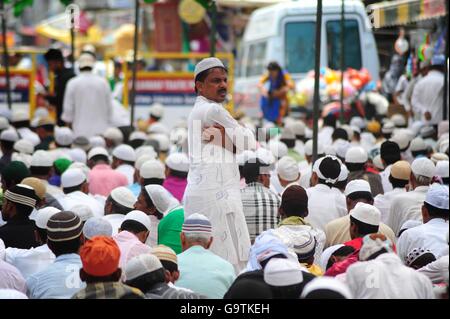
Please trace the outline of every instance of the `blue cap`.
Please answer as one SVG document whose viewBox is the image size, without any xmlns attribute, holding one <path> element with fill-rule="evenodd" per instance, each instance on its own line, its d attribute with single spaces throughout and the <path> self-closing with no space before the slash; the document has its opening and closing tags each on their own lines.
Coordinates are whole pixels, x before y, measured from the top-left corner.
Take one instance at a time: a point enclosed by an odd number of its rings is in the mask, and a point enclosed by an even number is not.
<svg viewBox="0 0 450 319">
<path fill-rule="evenodd" d="M 446 60 L 444 55 L 442 54 L 437 54 L 433 56 L 431 60 L 431 65 L 436 66 L 444 66 Z"/>
</svg>

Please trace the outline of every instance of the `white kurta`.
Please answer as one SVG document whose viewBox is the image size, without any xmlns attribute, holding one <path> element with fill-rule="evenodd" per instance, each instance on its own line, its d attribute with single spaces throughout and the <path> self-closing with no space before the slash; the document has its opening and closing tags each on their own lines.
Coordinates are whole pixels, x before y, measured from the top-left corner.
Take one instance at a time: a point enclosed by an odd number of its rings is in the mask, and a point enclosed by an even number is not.
<svg viewBox="0 0 450 319">
<path fill-rule="evenodd" d="M 112 116 L 112 102 L 111 91 L 108 82 L 103 78 L 90 72 L 81 72 L 79 75 L 69 81 L 67 85 L 64 97 L 63 112 L 61 116 L 62 120 L 72 123 L 72 127 L 75 137 L 82 136 L 89 137 L 102 134 L 111 124 Z"/>
<path fill-rule="evenodd" d="M 427 75 L 418 81 L 414 88 L 411 99 L 411 103 L 416 110 L 420 113 L 422 122 L 435 125 L 442 121 L 443 115 L 443 101 L 444 79 L 444 74 L 435 70 L 430 70 Z M 424 115 L 427 111 L 431 113 L 431 120 L 426 122 Z"/>
<path fill-rule="evenodd" d="M 104 216 L 104 208 L 95 198 L 80 191 L 76 191 L 65 195 L 61 197 L 57 197 L 58 201 L 65 210 L 71 210 L 71 208 L 77 205 L 85 205 L 89 207 L 92 211 L 95 217 L 100 217 Z"/>
<path fill-rule="evenodd" d="M 426 265 L 417 271 L 421 273 L 428 277 L 433 283 L 434 284 L 438 284 L 443 282 L 447 279 L 448 281 L 449 267 L 449 256 L 448 254 L 445 256 L 443 256 L 439 258 L 435 261 Z"/>
<path fill-rule="evenodd" d="M 27 249 L 22 249 L 14 248 L 10 247 L 6 249 L 5 261 L 14 266 L 19 270 L 26 280 L 30 275 L 34 274 L 43 270 L 55 261 L 55 256 L 46 244 L 35 248 Z"/>
<path fill-rule="evenodd" d="M 418 186 L 414 191 L 408 192 L 404 194 L 396 196 L 392 201 L 387 224 L 394 232 L 397 237 L 402 225 L 408 220 L 415 220 L 422 221 L 421 208 L 426 197 L 429 186 Z"/>
<path fill-rule="evenodd" d="M 395 188 L 393 190 L 383 194 L 379 194 L 375 197 L 374 202 L 374 206 L 378 208 L 380 210 L 381 214 L 381 220 L 383 223 L 387 223 L 391 204 L 392 200 L 399 195 L 402 194 L 406 193 L 406 189 L 404 188 Z"/>
<path fill-rule="evenodd" d="M 126 176 L 128 181 L 128 184 L 131 185 L 134 183 L 134 176 L 135 168 L 132 166 L 128 164 L 124 164 L 119 166 L 114 170 L 118 171 Z"/>
<path fill-rule="evenodd" d="M 308 201 L 308 215 L 305 220 L 314 227 L 323 230 L 324 232 L 326 224 L 336 219 L 344 216 L 347 214 L 346 201 L 345 197 L 338 189 L 333 187 L 331 188 L 323 184 L 318 184 L 315 186 L 307 189 Z"/>
<path fill-rule="evenodd" d="M 199 95 L 188 119 L 188 138 L 190 167 L 185 195 L 185 218 L 194 213 L 199 213 L 208 217 L 211 221 L 214 240 L 210 249 L 216 254 L 233 264 L 236 270 L 242 270 L 246 264 L 250 247 L 250 239 L 243 211 L 240 192 L 240 177 L 235 155 L 217 146 L 202 141 L 202 130 L 215 124 L 219 124 L 226 128 L 226 134 L 233 142 L 240 138 L 246 137 L 249 142 L 246 148 L 236 143 L 237 153 L 245 149 L 254 150 L 256 143 L 252 132 L 248 129 L 239 125 L 221 105 Z"/>
<path fill-rule="evenodd" d="M 393 253 L 384 253 L 373 260 L 362 262 L 358 262 L 350 266 L 346 272 L 346 282 L 352 292 L 355 299 L 434 299 L 433 287 L 431 281 L 424 275 L 419 273 L 413 269 L 403 265 L 399 257 Z"/>
<path fill-rule="evenodd" d="M 383 189 L 384 193 L 385 193 L 389 192 L 393 190 L 393 187 L 389 180 L 389 178 L 391 171 L 392 164 L 390 165 L 389 165 L 379 174 L 381 178 L 382 182 Z"/>
</svg>

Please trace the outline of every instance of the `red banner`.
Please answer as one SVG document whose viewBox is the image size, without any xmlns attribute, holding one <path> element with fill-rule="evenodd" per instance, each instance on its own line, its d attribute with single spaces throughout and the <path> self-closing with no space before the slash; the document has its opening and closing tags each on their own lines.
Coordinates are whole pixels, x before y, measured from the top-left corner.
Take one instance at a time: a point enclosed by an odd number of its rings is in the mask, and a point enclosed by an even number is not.
<svg viewBox="0 0 450 319">
<path fill-rule="evenodd" d="M 156 52 L 181 52 L 182 48 L 182 28 L 180 19 L 178 13 L 178 3 L 155 3 L 154 6 L 153 13 L 155 24 L 155 40 L 154 47 Z"/>
</svg>

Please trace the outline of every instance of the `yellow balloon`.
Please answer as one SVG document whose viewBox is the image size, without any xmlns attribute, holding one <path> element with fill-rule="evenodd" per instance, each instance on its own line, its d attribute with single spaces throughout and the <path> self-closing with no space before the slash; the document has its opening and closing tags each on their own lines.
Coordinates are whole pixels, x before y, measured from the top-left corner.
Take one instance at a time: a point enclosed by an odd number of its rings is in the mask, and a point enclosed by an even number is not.
<svg viewBox="0 0 450 319">
<path fill-rule="evenodd" d="M 186 23 L 191 24 L 195 24 L 201 22 L 206 13 L 206 10 L 199 3 L 194 0 L 182 0 L 179 5 L 178 10 L 179 15 L 182 20 Z"/>
</svg>

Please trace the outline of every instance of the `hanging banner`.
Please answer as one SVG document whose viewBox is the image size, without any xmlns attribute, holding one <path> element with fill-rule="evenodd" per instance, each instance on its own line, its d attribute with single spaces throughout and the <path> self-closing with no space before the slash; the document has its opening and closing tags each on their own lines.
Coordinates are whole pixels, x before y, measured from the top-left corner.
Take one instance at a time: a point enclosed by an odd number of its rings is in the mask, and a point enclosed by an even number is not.
<svg viewBox="0 0 450 319">
<path fill-rule="evenodd" d="M 22 107 L 28 109 L 33 95 L 32 90 L 32 71 L 20 70 L 10 70 L 10 78 L 11 100 L 14 107 Z M 0 69 L 0 108 L 7 108 L 6 77 L 4 69 Z"/>
<path fill-rule="evenodd" d="M 155 30 L 154 47 L 156 52 L 180 52 L 182 48 L 182 31 L 181 22 L 178 13 L 178 4 L 173 2 L 169 3 L 155 3 L 154 6 L 153 14 L 155 25 Z"/>
</svg>

